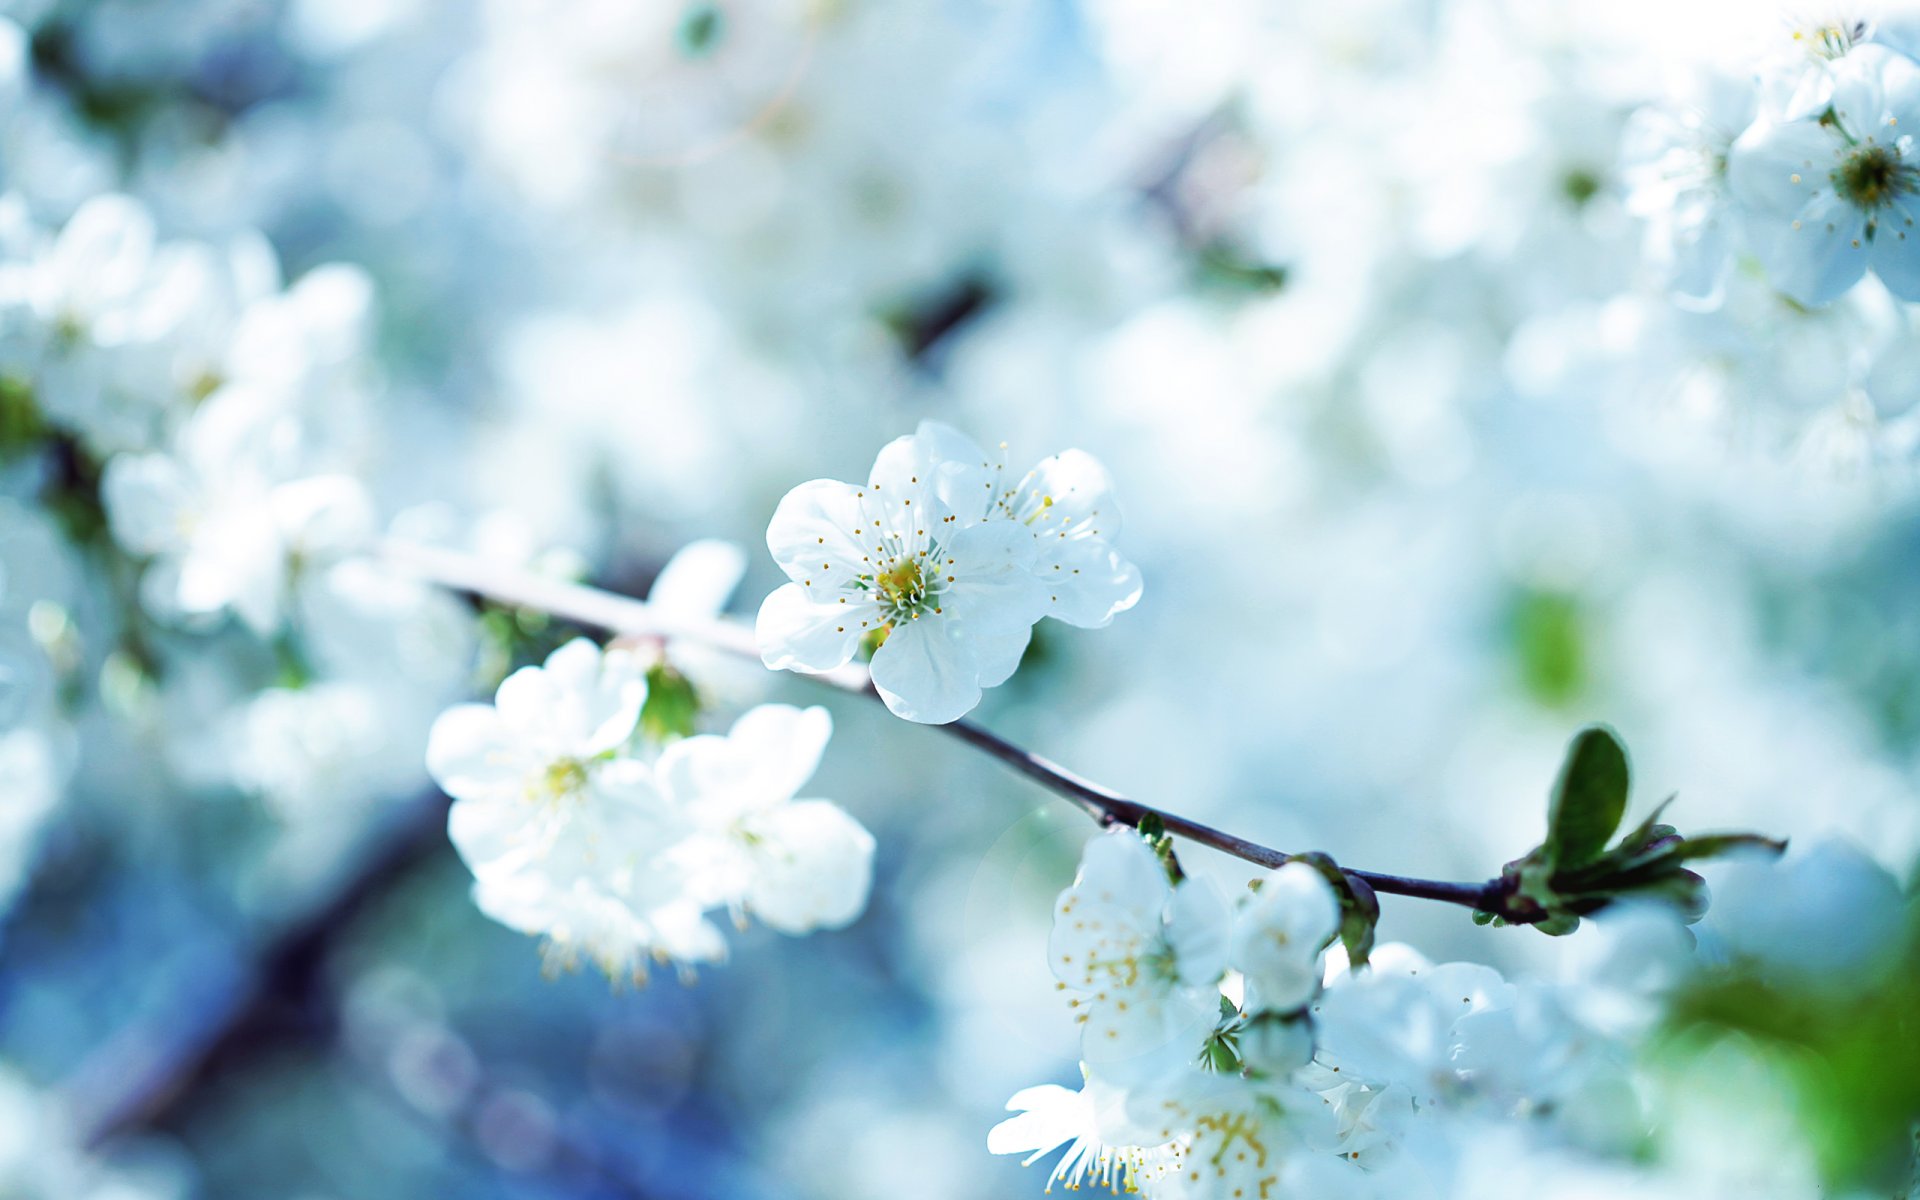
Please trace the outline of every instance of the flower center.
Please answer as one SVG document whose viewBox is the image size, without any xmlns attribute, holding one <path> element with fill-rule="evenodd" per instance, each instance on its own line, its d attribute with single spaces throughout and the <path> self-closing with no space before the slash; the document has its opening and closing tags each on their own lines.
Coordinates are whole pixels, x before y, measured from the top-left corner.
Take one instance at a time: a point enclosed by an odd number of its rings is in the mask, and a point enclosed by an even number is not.
<svg viewBox="0 0 1920 1200">
<path fill-rule="evenodd" d="M 526 791 L 528 801 L 557 803 L 584 790 L 588 782 L 589 774 L 587 763 L 577 758 L 562 758 L 549 763 L 544 769 L 534 772 L 527 782 Z"/>
<path fill-rule="evenodd" d="M 939 613 L 941 609 L 939 601 L 947 581 L 936 575 L 930 576 L 922 564 L 924 553 L 894 559 L 870 579 L 871 592 L 890 625 L 917 618 L 929 612 Z"/>
<path fill-rule="evenodd" d="M 925 594 L 924 578 L 918 562 L 914 560 L 907 560 L 896 563 L 890 570 L 878 575 L 876 583 L 882 595 L 895 607 L 909 606 L 917 603 Z"/>
<path fill-rule="evenodd" d="M 1886 146 L 1869 144 L 1851 151 L 1831 175 L 1838 195 L 1851 204 L 1864 210 L 1877 208 L 1899 195 L 1914 191 L 1919 172 L 1903 162 L 1898 152 Z"/>
<path fill-rule="evenodd" d="M 1864 22 L 1856 21 L 1849 23 L 1828 22 L 1794 29 L 1790 35 L 1813 58 L 1827 60 L 1839 59 L 1848 53 L 1854 44 L 1865 39 L 1868 31 Z"/>
</svg>

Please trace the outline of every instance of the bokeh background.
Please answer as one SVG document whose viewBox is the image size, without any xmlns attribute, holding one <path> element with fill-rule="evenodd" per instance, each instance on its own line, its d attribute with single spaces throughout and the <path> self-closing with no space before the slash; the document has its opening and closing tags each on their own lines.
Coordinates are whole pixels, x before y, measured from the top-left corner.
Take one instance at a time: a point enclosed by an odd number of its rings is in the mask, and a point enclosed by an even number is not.
<svg viewBox="0 0 1920 1200">
<path fill-rule="evenodd" d="M 713 536 L 749 550 L 740 614 L 779 581 L 760 540 L 775 501 L 806 478 L 857 478 L 882 443 L 934 417 L 1027 461 L 1071 445 L 1100 456 L 1118 480 L 1145 599 L 1104 632 L 1043 625 L 1022 671 L 976 714 L 991 728 L 1129 793 L 1264 842 L 1401 874 L 1480 879 L 1539 840 L 1543 796 L 1566 738 L 1586 720 L 1613 722 L 1637 755 L 1637 813 L 1675 791 L 1682 826 L 1848 835 L 1904 879 L 1920 850 L 1920 559 L 1907 412 L 1920 393 L 1912 315 L 1870 279 L 1828 310 L 1794 307 L 1744 267 L 1716 312 L 1676 304 L 1651 270 L 1621 162 L 1623 128 L 1688 74 L 1770 35 L 1757 6 L 1501 0 L 925 0 L 4 0 L 0 179 L 23 217 L 55 230 L 92 196 L 133 196 L 164 243 L 269 244 L 290 282 L 333 263 L 327 381 L 313 402 L 333 455 L 368 485 L 384 529 L 641 595 L 676 547 Z M 871 909 L 853 928 L 797 941 L 748 930 L 724 967 L 625 991 L 590 973 L 545 978 L 536 945 L 477 912 L 421 761 L 426 725 L 553 631 L 360 579 L 357 607 L 302 630 L 318 668 L 287 677 L 271 640 L 231 623 L 164 633 L 130 656 L 123 595 L 50 501 L 46 455 L 29 440 L 0 469 L 0 561 L 9 740 L 0 758 L 0 1056 L 21 1114 L 56 1100 L 115 1167 L 65 1195 L 248 1197 L 995 1197 L 1038 1191 L 1042 1177 L 985 1153 L 985 1134 L 1015 1089 L 1075 1077 L 1074 1031 L 1044 969 L 1045 927 L 1089 829 L 1077 814 L 934 732 L 797 680 L 743 671 L 708 696 L 712 721 L 759 697 L 829 704 L 839 730 L 815 785 L 872 827 L 881 845 Z M 1519 970 L 1555 970 L 1549 941 L 1389 898 L 1381 935 Z M 49 1156 L 51 1142 L 0 1128 L 0 1162 Z"/>
</svg>

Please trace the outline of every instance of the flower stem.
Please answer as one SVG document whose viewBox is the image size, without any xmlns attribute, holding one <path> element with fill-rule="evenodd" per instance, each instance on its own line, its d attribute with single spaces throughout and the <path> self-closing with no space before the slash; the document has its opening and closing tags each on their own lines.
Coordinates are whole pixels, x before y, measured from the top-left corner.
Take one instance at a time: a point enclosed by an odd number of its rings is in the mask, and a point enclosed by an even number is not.
<svg viewBox="0 0 1920 1200">
<path fill-rule="evenodd" d="M 690 640 L 757 662 L 760 656 L 751 630 L 736 622 L 669 617 L 643 601 L 581 585 L 562 582 L 491 564 L 468 554 L 389 540 L 380 547 L 380 560 L 401 573 L 463 593 L 515 607 L 532 609 L 625 637 Z M 971 745 L 1075 804 L 1102 825 L 1134 827 L 1155 816 L 1169 833 L 1263 867 L 1278 867 L 1297 857 L 1123 796 L 964 719 L 932 727 Z M 1377 892 L 1433 900 L 1493 913 L 1513 923 L 1527 923 L 1536 918 L 1512 907 L 1510 893 L 1499 878 L 1478 884 L 1434 881 L 1345 868 L 1347 874 L 1370 885 Z M 805 676 L 849 692 L 877 697 L 865 668 L 851 663 L 834 671 Z"/>
</svg>

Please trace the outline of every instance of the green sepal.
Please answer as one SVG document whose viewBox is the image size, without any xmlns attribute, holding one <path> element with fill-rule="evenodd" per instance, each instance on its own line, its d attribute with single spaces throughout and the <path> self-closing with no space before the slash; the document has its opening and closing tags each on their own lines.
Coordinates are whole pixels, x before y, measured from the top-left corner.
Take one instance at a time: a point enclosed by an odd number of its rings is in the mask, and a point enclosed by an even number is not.
<svg viewBox="0 0 1920 1200">
<path fill-rule="evenodd" d="M 1150 811 L 1143 815 L 1134 827 L 1136 831 L 1148 844 L 1166 872 L 1170 883 L 1177 884 L 1183 881 L 1185 875 L 1176 855 L 1172 836 L 1167 833 L 1163 819 L 1159 813 Z"/>
<path fill-rule="evenodd" d="M 702 705 L 697 690 L 686 676 L 668 663 L 659 662 L 650 667 L 646 675 L 648 691 L 640 716 L 640 725 L 643 737 L 655 743 L 693 735 Z"/>
<path fill-rule="evenodd" d="M 1340 921 L 1335 935 L 1345 948 L 1351 967 L 1366 966 L 1375 942 L 1375 933 L 1380 913 L 1379 903 L 1372 887 L 1363 880 L 1346 872 L 1329 856 L 1319 851 L 1293 856 L 1292 860 L 1314 867 L 1331 885 L 1340 904 Z"/>
</svg>

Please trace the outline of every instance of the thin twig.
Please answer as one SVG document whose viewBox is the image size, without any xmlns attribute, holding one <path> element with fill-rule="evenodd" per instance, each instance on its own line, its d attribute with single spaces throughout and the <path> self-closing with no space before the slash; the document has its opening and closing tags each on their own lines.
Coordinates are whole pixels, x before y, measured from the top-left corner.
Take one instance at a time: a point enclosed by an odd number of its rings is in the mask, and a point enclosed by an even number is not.
<svg viewBox="0 0 1920 1200">
<path fill-rule="evenodd" d="M 761 657 L 751 631 L 740 623 L 718 619 L 696 620 L 666 614 L 645 602 L 581 585 L 560 582 L 493 565 L 471 555 L 392 540 L 381 545 L 380 557 L 397 571 L 458 591 L 514 607 L 535 610 L 622 636 L 689 640 L 758 662 Z M 1074 803 L 1102 825 L 1136 826 L 1155 817 L 1167 832 L 1261 866 L 1272 868 L 1294 860 L 1292 855 L 1133 800 L 1018 746 L 968 720 L 932 726 L 975 747 Z M 1498 878 L 1481 884 L 1435 881 L 1342 868 L 1377 892 L 1434 900 L 1492 912 L 1518 924 L 1538 918 L 1511 905 L 1509 891 Z M 875 696 L 867 671 L 855 663 L 829 672 L 805 675 L 846 691 Z"/>
</svg>

